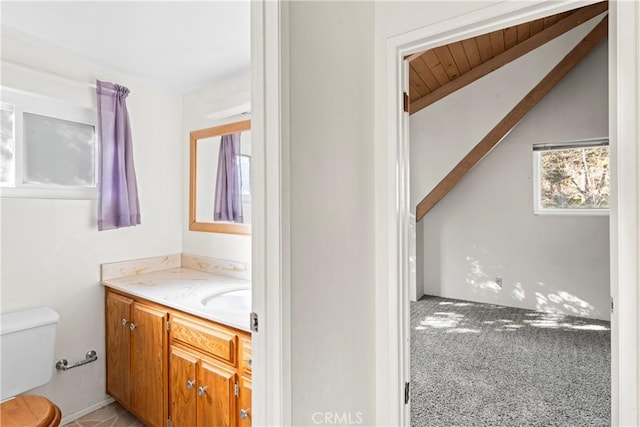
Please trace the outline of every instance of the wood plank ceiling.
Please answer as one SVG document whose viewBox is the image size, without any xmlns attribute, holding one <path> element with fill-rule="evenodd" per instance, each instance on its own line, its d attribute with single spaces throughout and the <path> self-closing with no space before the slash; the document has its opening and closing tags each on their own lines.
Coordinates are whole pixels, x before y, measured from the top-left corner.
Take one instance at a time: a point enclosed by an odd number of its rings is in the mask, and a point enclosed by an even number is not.
<svg viewBox="0 0 640 427">
<path fill-rule="evenodd" d="M 599 44 L 607 38 L 608 24 L 608 17 L 605 16 L 595 28 L 576 45 L 523 99 L 451 170 L 416 207 L 416 221 L 419 221 L 472 169 L 496 146 L 500 143 L 508 132 L 527 114 L 585 57 Z"/>
<path fill-rule="evenodd" d="M 445 96 L 527 53 L 554 38 L 600 14 L 607 10 L 607 1 L 599 3 L 506 28 L 421 52 L 408 57 L 409 65 L 409 112 L 413 114 Z"/>
</svg>

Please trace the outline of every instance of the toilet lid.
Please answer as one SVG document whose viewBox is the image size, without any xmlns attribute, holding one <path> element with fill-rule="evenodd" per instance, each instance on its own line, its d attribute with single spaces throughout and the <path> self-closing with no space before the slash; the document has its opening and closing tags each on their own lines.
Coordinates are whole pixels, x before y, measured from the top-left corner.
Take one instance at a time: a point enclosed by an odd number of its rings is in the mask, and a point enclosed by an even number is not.
<svg viewBox="0 0 640 427">
<path fill-rule="evenodd" d="M 2 403 L 0 410 L 0 425 L 3 427 L 42 427 L 57 426 L 60 421 L 60 410 L 50 401 L 44 397 L 32 395 L 23 395 Z"/>
</svg>

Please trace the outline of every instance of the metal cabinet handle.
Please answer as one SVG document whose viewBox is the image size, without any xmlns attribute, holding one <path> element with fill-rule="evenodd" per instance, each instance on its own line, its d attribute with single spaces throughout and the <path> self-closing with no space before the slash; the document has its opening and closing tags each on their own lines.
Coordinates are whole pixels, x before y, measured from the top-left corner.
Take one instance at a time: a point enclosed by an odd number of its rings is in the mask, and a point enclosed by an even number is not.
<svg viewBox="0 0 640 427">
<path fill-rule="evenodd" d="M 197 388 L 197 392 L 198 396 L 202 396 L 206 394 L 206 392 L 207 386 L 201 386 Z"/>
<path fill-rule="evenodd" d="M 186 385 L 187 389 L 190 390 L 195 386 L 195 380 L 187 380 Z"/>
<path fill-rule="evenodd" d="M 240 413 L 239 414 L 241 419 L 247 419 L 249 416 L 249 409 L 240 409 Z"/>
<path fill-rule="evenodd" d="M 134 323 L 130 323 L 129 328 L 130 326 L 131 331 L 132 330 L 136 329 L 137 325 Z"/>
<path fill-rule="evenodd" d="M 125 326 L 130 322 L 126 319 L 124 318 L 121 320 L 122 326 Z"/>
</svg>

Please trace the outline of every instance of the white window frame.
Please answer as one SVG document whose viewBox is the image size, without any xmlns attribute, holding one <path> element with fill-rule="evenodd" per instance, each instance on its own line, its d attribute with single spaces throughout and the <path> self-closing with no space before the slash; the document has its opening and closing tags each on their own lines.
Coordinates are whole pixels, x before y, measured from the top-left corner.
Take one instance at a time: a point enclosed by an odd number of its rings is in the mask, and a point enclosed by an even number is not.
<svg viewBox="0 0 640 427">
<path fill-rule="evenodd" d="M 532 147 L 533 159 L 533 171 L 532 175 L 533 193 L 533 210 L 535 215 L 568 215 L 579 216 L 583 215 L 594 216 L 608 216 L 610 212 L 610 208 L 596 209 L 586 209 L 567 208 L 563 209 L 543 208 L 540 203 L 542 171 L 541 164 L 541 154 L 546 150 L 536 150 L 535 147 L 548 147 L 548 151 L 555 149 L 559 150 L 593 146 L 605 145 L 609 148 L 609 139 L 606 137 L 595 138 L 551 143 L 541 144 L 536 144 Z"/>
<path fill-rule="evenodd" d="M 249 158 L 249 165 L 251 165 L 251 140 L 250 138 L 248 143 L 246 140 L 246 136 L 247 134 L 251 137 L 251 130 L 241 132 L 245 139 L 241 140 L 239 158 L 240 156 L 239 163 L 241 164 L 243 158 Z M 251 203 L 251 186 L 249 183 L 249 193 L 242 193 L 242 199 L 243 203 L 248 204 L 246 203 Z M 251 178 L 251 168 L 249 168 L 249 175 Z M 242 178 L 240 182 L 243 182 Z"/>
<path fill-rule="evenodd" d="M 98 153 L 99 149 L 97 129 L 97 110 L 68 103 L 51 98 L 7 87 L 0 87 L 0 99 L 3 104 L 14 105 L 14 185 L 0 184 L 0 197 L 5 198 L 33 198 L 56 199 L 81 199 L 94 200 L 98 198 Z M 94 186 L 77 186 L 54 184 L 32 184 L 23 182 L 24 169 L 23 113 L 38 115 L 94 126 Z"/>
<path fill-rule="evenodd" d="M 251 188 L 249 184 L 249 191 L 248 193 L 242 192 L 242 196 L 243 202 L 247 203 L 251 201 Z M 240 154 L 239 157 L 239 162 L 242 163 L 242 158 L 247 158 L 250 166 L 250 162 L 251 156 L 250 154 Z M 241 179 L 241 183 L 245 184 L 244 183 L 244 180 Z M 249 176 L 251 176 L 250 173 L 250 167 L 249 170 Z"/>
</svg>

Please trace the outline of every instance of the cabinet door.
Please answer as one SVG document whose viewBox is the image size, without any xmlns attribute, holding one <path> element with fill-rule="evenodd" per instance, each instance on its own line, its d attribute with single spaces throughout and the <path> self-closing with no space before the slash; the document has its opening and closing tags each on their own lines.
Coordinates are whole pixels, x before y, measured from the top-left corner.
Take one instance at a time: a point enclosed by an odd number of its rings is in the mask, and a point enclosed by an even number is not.
<svg viewBox="0 0 640 427">
<path fill-rule="evenodd" d="M 196 420 L 196 402 L 197 393 L 196 370 L 198 357 L 189 352 L 171 345 L 170 362 L 170 414 L 172 422 L 172 427 L 194 427 L 197 425 Z"/>
<path fill-rule="evenodd" d="M 239 362 L 239 369 L 238 374 L 245 377 L 250 378 L 252 374 L 252 369 L 251 365 L 252 361 L 252 344 L 251 337 L 242 336 L 239 342 L 239 349 L 240 353 Z"/>
<path fill-rule="evenodd" d="M 134 301 L 133 308 L 133 328 L 131 333 L 132 351 L 132 390 L 131 394 L 132 410 L 146 423 L 153 427 L 165 426 L 167 416 L 167 403 L 168 399 L 167 380 L 167 350 L 166 312 Z"/>
<path fill-rule="evenodd" d="M 239 395 L 237 412 L 238 410 L 238 427 L 250 427 L 252 424 L 252 384 L 251 379 L 241 376 L 239 380 Z"/>
<path fill-rule="evenodd" d="M 129 323 L 131 319 L 131 308 L 133 300 L 111 292 L 107 291 L 106 298 L 106 346 L 107 350 L 106 359 L 107 385 L 107 393 L 125 405 L 130 405 L 131 391 L 130 364 L 130 332 Z"/>
<path fill-rule="evenodd" d="M 236 375 L 235 369 L 220 364 L 203 358 L 199 362 L 198 378 L 197 427 L 230 427 L 235 426 L 235 404 L 236 400 L 234 392 Z"/>
</svg>

